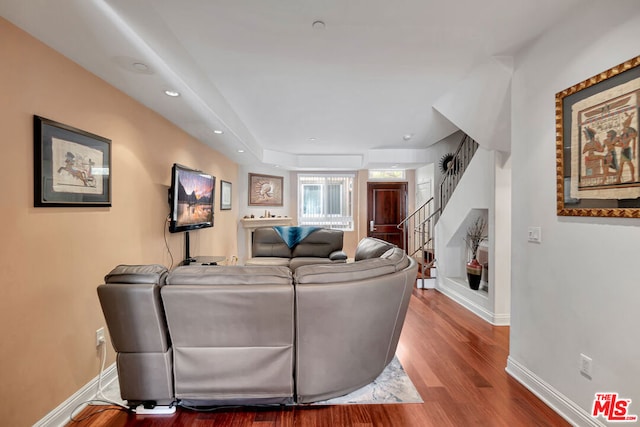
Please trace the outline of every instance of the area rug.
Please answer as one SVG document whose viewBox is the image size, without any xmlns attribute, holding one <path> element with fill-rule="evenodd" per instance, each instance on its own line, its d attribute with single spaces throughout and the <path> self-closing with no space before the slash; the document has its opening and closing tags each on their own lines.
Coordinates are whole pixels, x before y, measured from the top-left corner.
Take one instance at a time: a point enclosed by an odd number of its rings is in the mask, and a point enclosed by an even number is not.
<svg viewBox="0 0 640 427">
<path fill-rule="evenodd" d="M 315 402 L 311 405 L 334 405 L 357 404 L 381 404 L 404 403 L 424 403 L 421 397 L 400 363 L 395 355 L 393 359 L 381 374 L 371 383 L 346 395 L 324 401 Z"/>
<path fill-rule="evenodd" d="M 410 403 L 423 403 L 422 399 L 415 387 L 401 365 L 396 356 L 392 361 L 378 377 L 371 383 L 346 395 L 331 399 L 312 403 L 311 405 L 335 405 L 358 404 L 387 404 Z M 113 401 L 125 404 L 120 397 L 119 385 L 116 379 L 103 390 L 104 396 Z"/>
</svg>

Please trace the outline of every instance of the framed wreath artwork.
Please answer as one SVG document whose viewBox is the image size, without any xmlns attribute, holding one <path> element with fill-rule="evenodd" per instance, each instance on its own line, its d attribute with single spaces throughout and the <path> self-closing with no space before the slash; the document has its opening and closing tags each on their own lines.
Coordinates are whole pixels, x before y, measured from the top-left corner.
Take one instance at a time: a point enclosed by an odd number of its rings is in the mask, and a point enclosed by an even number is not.
<svg viewBox="0 0 640 427">
<path fill-rule="evenodd" d="M 556 94 L 556 128 L 557 214 L 564 216 L 587 216 L 640 218 L 640 150 L 638 138 L 640 107 L 640 56 L 631 59 Z"/>
<path fill-rule="evenodd" d="M 249 206 L 283 206 L 283 177 L 249 173 L 249 182 L 248 186 L 249 190 Z"/>
</svg>

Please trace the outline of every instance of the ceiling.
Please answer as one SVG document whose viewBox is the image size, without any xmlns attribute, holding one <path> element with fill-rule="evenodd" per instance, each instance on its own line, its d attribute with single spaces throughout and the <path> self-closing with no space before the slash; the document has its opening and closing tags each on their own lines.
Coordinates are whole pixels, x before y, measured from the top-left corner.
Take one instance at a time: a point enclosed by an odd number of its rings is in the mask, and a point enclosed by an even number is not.
<svg viewBox="0 0 640 427">
<path fill-rule="evenodd" d="M 377 167 L 413 168 L 419 165 L 409 156 L 397 156 L 399 152 L 417 153 L 456 131 L 456 127 L 432 108 L 433 103 L 477 66 L 495 56 L 510 56 L 586 0 L 179 0 L 0 0 L 0 15 L 240 164 L 266 163 L 286 169 L 355 169 Z M 181 94 L 173 99 L 163 93 L 169 88 Z M 386 161 L 369 162 L 372 152 Z"/>
</svg>

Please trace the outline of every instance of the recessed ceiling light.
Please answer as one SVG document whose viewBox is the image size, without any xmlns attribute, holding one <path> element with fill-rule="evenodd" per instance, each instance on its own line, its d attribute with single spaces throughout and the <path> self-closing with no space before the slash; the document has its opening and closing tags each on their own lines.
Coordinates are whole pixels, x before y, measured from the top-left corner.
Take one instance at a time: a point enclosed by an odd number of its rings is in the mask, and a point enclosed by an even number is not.
<svg viewBox="0 0 640 427">
<path fill-rule="evenodd" d="M 308 138 L 308 140 L 312 142 L 313 142 L 317 140 L 317 138 L 313 137 Z"/>
<path fill-rule="evenodd" d="M 176 97 L 180 96 L 180 93 L 176 91 L 172 90 L 165 90 L 164 93 L 168 96 L 172 97 Z"/>
<path fill-rule="evenodd" d="M 407 134 L 403 135 L 403 141 L 408 141 L 412 139 L 413 135 L 414 134 Z"/>
<path fill-rule="evenodd" d="M 397 163 L 396 165 L 392 165 L 391 168 L 397 168 L 398 167 Z"/>
<path fill-rule="evenodd" d="M 222 130 L 216 129 L 212 131 L 214 132 L 214 133 L 219 135 L 225 133 Z"/>
<path fill-rule="evenodd" d="M 317 20 L 312 23 L 312 28 L 316 30 L 322 30 L 326 28 L 326 25 L 324 21 L 320 20 Z"/>
<path fill-rule="evenodd" d="M 132 65 L 133 68 L 138 71 L 144 72 L 149 70 L 149 68 L 146 64 L 139 62 L 134 62 Z"/>
<path fill-rule="evenodd" d="M 240 149 L 236 151 L 239 153 L 243 153 L 246 151 L 242 149 Z"/>
</svg>

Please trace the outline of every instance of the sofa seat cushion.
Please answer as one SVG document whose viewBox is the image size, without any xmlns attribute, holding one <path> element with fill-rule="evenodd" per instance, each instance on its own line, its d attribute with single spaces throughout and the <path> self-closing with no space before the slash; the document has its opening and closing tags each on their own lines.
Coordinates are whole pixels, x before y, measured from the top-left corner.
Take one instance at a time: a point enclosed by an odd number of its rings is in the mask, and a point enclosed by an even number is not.
<svg viewBox="0 0 640 427">
<path fill-rule="evenodd" d="M 328 284 L 362 280 L 389 274 L 396 272 L 395 263 L 391 259 L 374 258 L 351 263 L 338 263 L 309 265 L 301 266 L 296 269 L 294 277 L 296 284 Z"/>
<path fill-rule="evenodd" d="M 245 263 L 246 266 L 278 266 L 289 267 L 290 263 L 290 258 L 270 257 L 255 257 L 247 260 Z"/>
<path fill-rule="evenodd" d="M 388 250 L 396 246 L 384 240 L 371 237 L 366 237 L 361 240 L 357 246 L 354 259 L 358 261 L 366 259 L 377 258 L 384 254 Z"/>
<path fill-rule="evenodd" d="M 173 270 L 166 279 L 167 285 L 252 285 L 261 284 L 282 285 L 280 284 L 288 285 L 292 283 L 292 273 L 287 267 L 277 266 L 182 266 Z"/>
</svg>

